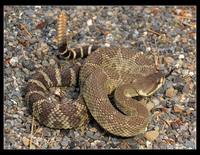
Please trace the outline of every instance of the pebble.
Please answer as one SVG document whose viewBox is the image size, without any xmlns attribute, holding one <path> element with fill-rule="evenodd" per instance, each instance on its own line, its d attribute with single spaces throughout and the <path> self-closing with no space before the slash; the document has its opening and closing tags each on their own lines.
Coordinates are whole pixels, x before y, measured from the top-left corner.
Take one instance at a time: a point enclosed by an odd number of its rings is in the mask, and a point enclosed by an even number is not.
<svg viewBox="0 0 200 155">
<path fill-rule="evenodd" d="M 149 131 L 145 133 L 144 136 L 147 140 L 153 141 L 159 136 L 159 132 L 157 131 Z"/>
<path fill-rule="evenodd" d="M 91 19 L 90 18 L 87 22 L 87 25 L 90 26 L 93 24 Z"/>
<path fill-rule="evenodd" d="M 174 107 L 174 111 L 177 112 L 182 113 L 184 111 L 184 107 L 177 104 L 175 104 Z"/>
<path fill-rule="evenodd" d="M 165 63 L 169 64 L 170 63 L 174 62 L 174 59 L 171 57 L 168 57 L 164 58 Z"/>
<path fill-rule="evenodd" d="M 189 92 L 189 84 L 187 84 L 189 83 L 185 84 L 182 91 L 183 93 L 188 94 Z"/>
<path fill-rule="evenodd" d="M 49 62 L 50 65 L 55 65 L 55 63 L 56 63 L 54 59 L 50 59 Z"/>
<path fill-rule="evenodd" d="M 42 66 L 46 67 L 47 66 L 49 65 L 48 61 L 44 60 L 43 62 L 42 60 Z"/>
<path fill-rule="evenodd" d="M 180 54 L 179 57 L 179 59 L 184 59 L 185 56 L 182 54 Z"/>
<path fill-rule="evenodd" d="M 147 150 L 148 149 L 152 149 L 152 142 L 147 140 L 146 143 Z"/>
<path fill-rule="evenodd" d="M 166 91 L 166 95 L 167 97 L 171 97 L 175 96 L 177 91 L 173 89 L 175 88 L 171 87 Z"/>
<path fill-rule="evenodd" d="M 151 102 L 150 102 L 146 105 L 148 110 L 151 111 L 155 106 L 155 104 Z"/>
<path fill-rule="evenodd" d="M 24 136 L 22 140 L 24 145 L 27 146 L 29 145 L 29 139 L 25 137 Z"/>
</svg>

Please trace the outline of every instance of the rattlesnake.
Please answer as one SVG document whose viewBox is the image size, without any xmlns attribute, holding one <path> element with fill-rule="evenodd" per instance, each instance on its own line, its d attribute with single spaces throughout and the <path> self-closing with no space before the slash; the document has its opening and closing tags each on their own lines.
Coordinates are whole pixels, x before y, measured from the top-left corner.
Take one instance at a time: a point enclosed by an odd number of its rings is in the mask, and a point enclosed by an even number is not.
<svg viewBox="0 0 200 155">
<path fill-rule="evenodd" d="M 134 96 L 148 96 L 155 92 L 158 88 L 162 86 L 165 81 L 164 74 L 157 72 L 151 60 L 147 59 L 143 54 L 131 49 L 119 47 L 100 47 L 96 45 L 91 45 L 73 49 L 67 49 L 66 38 L 66 16 L 64 12 L 62 12 L 58 21 L 58 48 L 61 56 L 68 59 L 74 59 L 80 57 L 87 57 L 83 62 L 77 63 L 69 69 L 62 70 L 60 69 L 49 69 L 37 71 L 29 80 L 25 90 L 25 98 L 28 106 L 34 117 L 42 124 L 55 129 L 67 129 L 79 127 L 89 122 L 91 117 L 88 111 L 89 110 L 94 119 L 106 130 L 115 135 L 126 137 L 130 137 L 141 133 L 148 124 L 149 118 L 149 112 L 144 104 L 132 98 Z M 77 100 L 72 104 L 55 104 L 46 99 L 44 92 L 50 87 L 55 86 L 67 86 L 76 85 L 78 76 L 79 78 L 80 94 Z M 121 113 L 113 107 L 108 97 L 114 90 L 116 105 L 124 114 Z"/>
</svg>

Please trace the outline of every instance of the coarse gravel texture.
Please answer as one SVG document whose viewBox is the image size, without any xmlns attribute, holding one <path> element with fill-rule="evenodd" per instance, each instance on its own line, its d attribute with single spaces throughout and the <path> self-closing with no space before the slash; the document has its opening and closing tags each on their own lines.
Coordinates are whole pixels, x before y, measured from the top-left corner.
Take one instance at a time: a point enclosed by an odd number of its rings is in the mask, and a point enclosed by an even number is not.
<svg viewBox="0 0 200 155">
<path fill-rule="evenodd" d="M 106 6 L 99 12 L 103 6 L 4 6 L 4 115 L 4 149 L 112 149 L 196 149 L 196 28 L 191 25 L 196 25 L 196 6 Z M 65 11 L 68 19 L 67 26 L 68 46 L 72 48 L 87 45 L 98 44 L 102 46 L 117 46 L 131 48 L 142 52 L 153 59 L 155 56 L 147 51 L 150 50 L 158 56 L 157 51 L 159 51 L 158 66 L 161 72 L 168 74 L 171 69 L 177 67 L 166 80 L 166 83 L 151 96 L 143 100 L 150 112 L 150 117 L 149 124 L 146 131 L 142 134 L 128 138 L 118 137 L 104 131 L 95 120 L 78 129 L 56 130 L 45 127 L 36 120 L 33 122 L 31 114 L 24 99 L 24 93 L 23 91 L 30 76 L 38 70 L 49 68 L 67 68 L 74 64 L 71 60 L 65 60 L 59 56 L 57 45 L 57 25 L 58 17 L 61 11 Z M 61 101 L 64 102 L 77 98 L 79 93 L 79 86 L 66 88 L 66 87 L 59 88 L 66 94 L 60 93 L 62 97 Z M 51 100 L 55 101 L 59 99 L 54 93 L 55 91 L 60 92 L 55 88 L 50 88 L 48 96 Z M 180 19 L 171 15 L 190 17 Z M 155 31 L 160 34 L 151 33 L 148 29 Z M 73 62 L 81 61 L 79 58 Z M 25 27 L 27 31 L 22 28 Z"/>
</svg>

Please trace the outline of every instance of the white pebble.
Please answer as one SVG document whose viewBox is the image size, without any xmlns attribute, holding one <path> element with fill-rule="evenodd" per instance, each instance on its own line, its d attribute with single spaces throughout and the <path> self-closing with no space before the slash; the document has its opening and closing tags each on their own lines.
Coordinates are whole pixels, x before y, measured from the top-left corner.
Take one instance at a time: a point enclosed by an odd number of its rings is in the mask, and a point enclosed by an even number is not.
<svg viewBox="0 0 200 155">
<path fill-rule="evenodd" d="M 87 21 L 87 25 L 90 26 L 92 25 L 92 19 L 90 19 Z"/>
<path fill-rule="evenodd" d="M 180 66 L 178 63 L 174 66 L 177 68 Z"/>
<path fill-rule="evenodd" d="M 178 42 L 180 40 L 181 36 L 179 35 L 177 35 L 174 40 L 173 42 Z"/>
<path fill-rule="evenodd" d="M 11 58 L 9 63 L 11 64 L 17 62 L 18 62 L 18 57 L 13 57 Z"/>
<path fill-rule="evenodd" d="M 184 55 L 182 54 L 180 54 L 179 57 L 179 59 L 184 59 Z"/>
<path fill-rule="evenodd" d="M 60 90 L 61 92 L 60 88 L 59 88 L 55 90 L 54 94 L 61 96 L 60 95 Z"/>
<path fill-rule="evenodd" d="M 146 48 L 147 51 L 151 51 L 151 48 L 149 47 Z"/>
<path fill-rule="evenodd" d="M 192 76 L 195 74 L 193 72 L 189 72 L 189 75 Z"/>
<path fill-rule="evenodd" d="M 109 43 L 105 43 L 106 48 L 107 47 L 110 47 L 110 44 Z"/>
<path fill-rule="evenodd" d="M 146 30 L 143 34 L 143 36 L 146 36 L 147 34 Z"/>
</svg>

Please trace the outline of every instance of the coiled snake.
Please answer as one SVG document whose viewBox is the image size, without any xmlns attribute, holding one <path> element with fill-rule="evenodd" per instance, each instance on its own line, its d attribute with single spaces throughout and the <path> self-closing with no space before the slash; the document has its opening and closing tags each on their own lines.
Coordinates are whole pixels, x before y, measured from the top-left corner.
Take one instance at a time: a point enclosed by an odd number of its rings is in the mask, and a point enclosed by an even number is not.
<svg viewBox="0 0 200 155">
<path fill-rule="evenodd" d="M 66 38 L 66 16 L 64 12 L 62 12 L 58 21 L 58 48 L 61 56 L 68 59 L 87 57 L 82 63 L 76 63 L 73 67 L 64 70 L 60 69 L 49 69 L 37 71 L 29 80 L 25 90 L 25 98 L 28 106 L 34 117 L 42 124 L 48 127 L 56 129 L 67 129 L 79 127 L 89 122 L 90 118 L 89 110 L 94 119 L 106 130 L 115 135 L 126 137 L 134 136 L 141 133 L 148 124 L 149 118 L 149 112 L 144 104 L 132 98 L 135 96 L 148 96 L 155 92 L 158 88 L 162 86 L 165 81 L 164 74 L 157 72 L 151 61 L 142 54 L 132 49 L 115 47 L 105 47 L 101 48 L 96 45 L 85 46 L 80 48 L 71 49 L 67 49 Z M 49 87 L 56 86 L 67 86 L 76 85 L 78 76 L 79 78 L 80 94 L 77 100 L 72 104 L 55 104 L 46 99 L 45 92 Z M 110 102 L 108 95 L 112 93 L 114 91 L 116 105 L 124 114 L 115 109 Z"/>
</svg>

